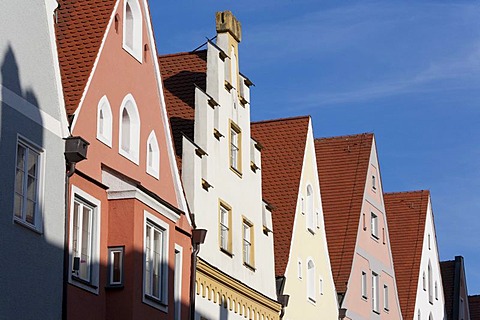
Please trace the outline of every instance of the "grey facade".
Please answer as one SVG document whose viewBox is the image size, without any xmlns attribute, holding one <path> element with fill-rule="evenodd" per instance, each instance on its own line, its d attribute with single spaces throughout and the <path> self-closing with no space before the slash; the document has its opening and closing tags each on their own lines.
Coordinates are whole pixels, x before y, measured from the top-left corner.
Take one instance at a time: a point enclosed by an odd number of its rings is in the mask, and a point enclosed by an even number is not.
<svg viewBox="0 0 480 320">
<path fill-rule="evenodd" d="M 0 13 L 0 165 L 0 265 L 0 319 L 61 319 L 62 308 L 63 259 L 65 196 L 65 180 L 64 139 L 68 134 L 67 121 L 64 108 L 54 31 L 54 11 L 57 6 L 56 0 L 20 0 L 16 1 L 2 1 Z"/>
</svg>

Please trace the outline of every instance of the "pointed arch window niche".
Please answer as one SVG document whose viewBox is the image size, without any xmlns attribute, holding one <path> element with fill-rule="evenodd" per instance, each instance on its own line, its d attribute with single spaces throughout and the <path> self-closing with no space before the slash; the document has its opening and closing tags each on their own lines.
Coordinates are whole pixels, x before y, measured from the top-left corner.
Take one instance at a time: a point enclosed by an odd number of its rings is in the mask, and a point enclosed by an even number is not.
<svg viewBox="0 0 480 320">
<path fill-rule="evenodd" d="M 100 100 L 98 104 L 97 113 L 97 139 L 108 146 L 112 148 L 112 114 L 110 104 L 107 97 L 103 96 Z"/>
<path fill-rule="evenodd" d="M 314 208 L 313 193 L 313 189 L 311 185 L 308 185 L 307 188 L 306 206 L 307 216 L 307 227 L 310 232 L 314 233 L 315 226 L 314 211 L 313 206 Z"/>
<path fill-rule="evenodd" d="M 147 140 L 147 155 L 146 168 L 146 172 L 157 179 L 159 179 L 160 157 L 160 152 L 157 139 L 154 131 L 152 130 Z"/>
<path fill-rule="evenodd" d="M 142 17 L 141 8 L 138 0 L 124 0 L 123 23 L 123 48 L 141 63 L 142 61 Z"/>
<path fill-rule="evenodd" d="M 140 119 L 136 103 L 132 95 L 128 94 L 124 99 L 120 107 L 119 140 L 119 153 L 136 164 L 138 165 L 139 153 L 140 127 Z"/>
<path fill-rule="evenodd" d="M 314 303 L 315 303 L 316 299 L 315 290 L 315 266 L 313 261 L 312 260 L 308 260 L 307 265 L 307 294 L 308 300 Z"/>
</svg>

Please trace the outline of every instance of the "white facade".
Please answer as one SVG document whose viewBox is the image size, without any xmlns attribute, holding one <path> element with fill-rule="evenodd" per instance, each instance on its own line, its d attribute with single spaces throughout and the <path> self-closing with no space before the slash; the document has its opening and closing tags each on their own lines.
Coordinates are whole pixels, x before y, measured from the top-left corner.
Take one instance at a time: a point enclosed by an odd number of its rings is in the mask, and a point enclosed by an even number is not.
<svg viewBox="0 0 480 320">
<path fill-rule="evenodd" d="M 417 292 L 415 306 L 414 320 L 421 319 L 445 319 L 444 297 L 440 266 L 434 221 L 430 198 L 429 198 L 425 224 L 425 228 L 423 238 L 422 253 L 419 273 L 418 277 Z M 418 315 L 420 312 L 420 318 Z"/>
</svg>

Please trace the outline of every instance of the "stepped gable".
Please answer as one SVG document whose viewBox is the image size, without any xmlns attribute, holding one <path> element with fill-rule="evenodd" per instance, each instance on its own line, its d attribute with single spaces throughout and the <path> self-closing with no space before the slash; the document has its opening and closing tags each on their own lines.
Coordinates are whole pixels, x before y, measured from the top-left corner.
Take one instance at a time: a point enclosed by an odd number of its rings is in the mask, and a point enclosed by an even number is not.
<svg viewBox="0 0 480 320">
<path fill-rule="evenodd" d="M 275 272 L 276 276 L 284 276 L 289 257 L 295 214 L 298 201 L 298 195 L 310 117 L 304 116 L 291 118 L 257 122 L 251 123 L 251 136 L 263 146 L 261 154 L 261 159 L 262 186 L 263 198 L 268 200 L 275 208 L 272 215 L 274 234 Z"/>
<path fill-rule="evenodd" d="M 371 151 L 374 136 L 371 132 L 355 135 L 315 139 L 315 147 L 324 215 L 325 226 L 333 276 L 338 293 L 345 293 L 352 266 L 358 230 Z"/>
<path fill-rule="evenodd" d="M 480 295 L 472 295 L 468 297 L 469 306 L 470 316 L 470 320 L 480 320 Z"/>
<path fill-rule="evenodd" d="M 405 319 L 414 319 L 418 280 L 420 269 L 427 212 L 430 193 L 426 190 L 391 193 L 385 193 L 384 198 L 386 213 L 388 222 L 390 242 L 395 270 L 396 280 L 402 313 Z"/>
<path fill-rule="evenodd" d="M 455 275 L 455 266 L 456 264 L 454 259 L 450 261 L 444 261 L 440 262 L 441 271 L 445 301 L 446 319 L 453 319 L 453 309 L 454 297 Z"/>
<path fill-rule="evenodd" d="M 66 111 L 69 116 L 73 115 L 78 107 L 96 59 L 110 19 L 117 0 L 57 0 L 59 7 L 57 10 L 56 36 L 58 53 Z"/>
<path fill-rule="evenodd" d="M 162 76 L 166 107 L 171 127 L 175 148 L 176 157 L 179 170 L 181 170 L 182 144 L 182 134 L 186 135 L 189 139 L 194 140 L 195 97 L 195 86 L 197 86 L 206 92 L 207 50 L 199 50 L 201 51 L 187 52 L 159 56 L 160 71 Z"/>
</svg>

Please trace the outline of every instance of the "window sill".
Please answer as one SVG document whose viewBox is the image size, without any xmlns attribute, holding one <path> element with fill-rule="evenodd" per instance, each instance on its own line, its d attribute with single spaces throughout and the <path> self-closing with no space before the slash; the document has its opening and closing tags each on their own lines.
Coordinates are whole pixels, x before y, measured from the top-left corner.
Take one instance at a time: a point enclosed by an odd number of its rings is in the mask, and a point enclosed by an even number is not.
<svg viewBox="0 0 480 320">
<path fill-rule="evenodd" d="M 380 312 L 377 310 L 372 310 L 373 312 L 374 313 L 378 315 L 380 315 Z"/>
<path fill-rule="evenodd" d="M 311 303 L 315 305 L 316 305 L 316 300 L 310 297 L 308 297 L 307 300 Z"/>
<path fill-rule="evenodd" d="M 138 166 L 139 165 L 138 158 L 138 154 L 137 156 L 120 148 L 119 150 L 119 154 Z"/>
<path fill-rule="evenodd" d="M 390 309 L 389 311 L 389 308 L 384 308 L 384 311 L 387 313 L 389 313 Z"/>
<path fill-rule="evenodd" d="M 112 148 L 112 144 L 111 140 L 107 139 L 107 138 L 100 135 L 97 135 L 96 139 L 106 146 L 110 148 Z"/>
<path fill-rule="evenodd" d="M 135 50 L 132 48 L 131 48 L 124 43 L 123 44 L 123 49 L 136 60 L 141 64 L 142 64 L 142 48 L 139 49 L 141 50 Z M 144 45 L 140 46 L 143 47 L 143 46 Z"/>
<path fill-rule="evenodd" d="M 310 227 L 307 227 L 307 231 L 313 235 L 315 235 L 315 231 Z"/>
<path fill-rule="evenodd" d="M 164 312 L 168 312 L 167 304 L 159 299 L 158 299 L 155 297 L 145 294 L 144 295 L 143 302 L 148 305 L 154 308 Z"/>
<path fill-rule="evenodd" d="M 72 275 L 72 281 L 74 281 L 86 286 L 87 286 L 93 289 L 98 289 L 98 287 L 85 280 L 82 279 L 76 276 Z"/>
<path fill-rule="evenodd" d="M 43 233 L 40 229 L 29 223 L 19 219 L 15 217 L 14 218 L 14 223 L 19 225 L 36 233 L 40 235 L 43 235 Z"/>
<path fill-rule="evenodd" d="M 69 284 L 87 292 L 97 295 L 99 294 L 98 286 L 94 285 L 91 283 L 73 275 L 69 278 Z"/>
<path fill-rule="evenodd" d="M 361 298 L 365 301 L 368 301 L 368 297 L 363 295 L 362 296 Z"/>
<path fill-rule="evenodd" d="M 104 288 L 107 290 L 121 290 L 125 287 L 124 286 L 123 284 L 119 284 L 115 285 L 108 285 Z"/>
<path fill-rule="evenodd" d="M 256 271 L 256 268 L 249 264 L 250 263 L 244 262 L 243 265 L 248 269 L 254 272 Z"/>
<path fill-rule="evenodd" d="M 238 169 L 231 166 L 230 165 L 230 169 L 239 177 L 242 178 L 242 174 Z"/>
<path fill-rule="evenodd" d="M 234 256 L 233 253 L 221 247 L 220 246 L 220 251 L 227 255 L 231 258 L 235 257 Z"/>
<path fill-rule="evenodd" d="M 373 234 L 371 234 L 372 239 L 376 241 L 377 243 L 379 241 L 379 237 Z"/>
</svg>

